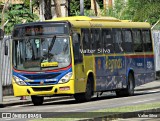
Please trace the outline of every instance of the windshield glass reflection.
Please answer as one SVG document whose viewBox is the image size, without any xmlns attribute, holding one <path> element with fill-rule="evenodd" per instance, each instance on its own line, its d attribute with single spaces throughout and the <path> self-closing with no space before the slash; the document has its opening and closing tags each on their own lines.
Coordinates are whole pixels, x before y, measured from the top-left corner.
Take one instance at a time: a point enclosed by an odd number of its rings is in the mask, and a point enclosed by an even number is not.
<svg viewBox="0 0 160 121">
<path fill-rule="evenodd" d="M 13 43 L 14 50 L 13 53 L 13 64 L 16 69 L 21 70 L 33 71 L 48 70 L 61 68 L 65 67 L 69 65 L 71 61 L 70 54 L 69 39 L 65 37 L 55 37 L 55 36 L 52 38 L 31 38 L 16 40 Z"/>
</svg>

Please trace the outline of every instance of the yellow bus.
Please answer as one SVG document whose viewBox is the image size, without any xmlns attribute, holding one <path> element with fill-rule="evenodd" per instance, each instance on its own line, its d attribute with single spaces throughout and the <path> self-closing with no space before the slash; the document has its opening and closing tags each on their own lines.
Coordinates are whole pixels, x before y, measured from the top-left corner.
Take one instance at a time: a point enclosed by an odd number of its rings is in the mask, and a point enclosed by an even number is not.
<svg viewBox="0 0 160 121">
<path fill-rule="evenodd" d="M 80 102 L 85 101 L 89 101 L 95 92 L 115 91 L 118 96 L 134 95 L 134 87 L 155 80 L 154 61 L 154 57 L 151 33 L 149 23 L 143 22 L 135 22 L 125 21 L 110 17 L 95 17 L 77 16 L 75 17 L 70 17 L 56 18 L 48 21 L 31 23 L 16 25 L 14 28 L 12 37 L 13 41 L 12 46 L 12 54 L 13 76 L 12 81 L 15 96 L 30 96 L 34 105 L 39 105 L 43 104 L 44 96 L 53 95 L 74 95 L 75 100 Z"/>
</svg>

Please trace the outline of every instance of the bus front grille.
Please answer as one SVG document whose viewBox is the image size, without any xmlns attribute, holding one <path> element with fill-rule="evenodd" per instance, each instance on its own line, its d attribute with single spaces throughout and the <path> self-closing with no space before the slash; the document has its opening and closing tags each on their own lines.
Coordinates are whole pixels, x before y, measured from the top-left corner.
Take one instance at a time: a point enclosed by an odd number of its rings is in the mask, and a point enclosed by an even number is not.
<svg viewBox="0 0 160 121">
<path fill-rule="evenodd" d="M 38 85 L 39 87 L 40 83 L 41 82 L 28 82 L 29 85 L 33 85 L 37 86 Z M 44 85 L 49 85 L 57 83 L 54 81 L 49 81 L 51 82 L 44 82 Z"/>
<path fill-rule="evenodd" d="M 50 87 L 32 87 L 33 91 L 51 91 L 53 87 L 54 86 Z"/>
<path fill-rule="evenodd" d="M 60 73 L 57 73 L 53 74 L 44 74 L 30 75 L 22 75 L 31 80 L 33 80 L 40 79 L 38 80 L 47 79 L 52 79 L 60 75 Z"/>
</svg>

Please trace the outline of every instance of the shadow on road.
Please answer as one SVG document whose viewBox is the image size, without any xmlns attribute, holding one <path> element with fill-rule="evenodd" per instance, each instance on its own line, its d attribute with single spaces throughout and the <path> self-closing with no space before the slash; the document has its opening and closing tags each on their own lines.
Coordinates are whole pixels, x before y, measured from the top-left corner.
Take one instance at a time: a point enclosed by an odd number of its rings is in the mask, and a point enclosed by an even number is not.
<svg viewBox="0 0 160 121">
<path fill-rule="evenodd" d="M 46 102 L 45 101 L 43 105 L 40 106 L 53 105 L 71 105 L 85 103 L 87 102 L 76 102 L 74 98 L 75 97 L 72 97 L 69 99 L 55 100 Z M 93 102 L 103 100 L 107 100 L 119 98 L 125 98 L 123 97 L 117 97 L 115 93 L 112 93 L 108 94 L 105 92 L 102 96 L 98 97 L 94 96 L 91 100 L 90 102 Z M 132 97 L 143 95 L 152 94 L 156 93 L 160 93 L 160 90 L 158 91 L 151 92 L 147 90 L 148 91 L 142 91 L 144 92 L 140 91 L 136 91 L 134 96 L 129 96 Z M 33 104 L 29 104 L 29 106 L 35 106 Z M 28 107 L 28 105 L 24 105 L 23 107 Z"/>
</svg>

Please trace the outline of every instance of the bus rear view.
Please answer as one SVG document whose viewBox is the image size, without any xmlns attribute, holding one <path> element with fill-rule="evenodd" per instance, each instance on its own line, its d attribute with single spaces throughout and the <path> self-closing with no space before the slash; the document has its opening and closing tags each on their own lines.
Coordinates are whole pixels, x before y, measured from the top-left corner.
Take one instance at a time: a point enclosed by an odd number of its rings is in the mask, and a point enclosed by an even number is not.
<svg viewBox="0 0 160 121">
<path fill-rule="evenodd" d="M 14 92 L 14 96 L 31 96 L 34 105 L 38 105 L 42 104 L 44 99 L 43 95 L 66 94 L 74 94 L 74 86 L 72 71 L 72 65 L 71 50 L 69 32 L 69 24 L 66 22 L 61 22 L 57 23 L 53 22 L 38 22 L 36 23 L 31 23 L 19 25 L 15 26 L 13 33 L 12 54 L 13 76 L 12 80 Z"/>
</svg>

